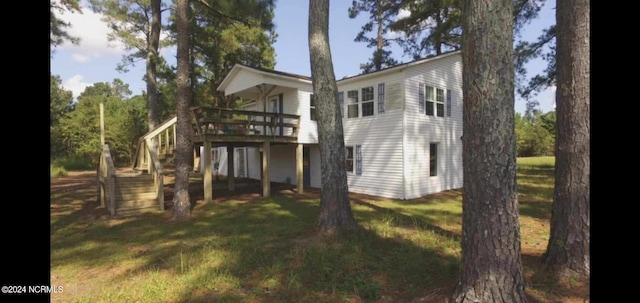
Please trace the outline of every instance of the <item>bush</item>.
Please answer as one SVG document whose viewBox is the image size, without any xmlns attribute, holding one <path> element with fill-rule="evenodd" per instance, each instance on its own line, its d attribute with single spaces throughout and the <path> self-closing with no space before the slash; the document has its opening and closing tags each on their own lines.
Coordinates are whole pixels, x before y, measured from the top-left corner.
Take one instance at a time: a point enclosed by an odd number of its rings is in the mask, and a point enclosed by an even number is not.
<svg viewBox="0 0 640 303">
<path fill-rule="evenodd" d="M 63 168 L 68 171 L 91 170 L 96 169 L 96 165 L 88 158 L 84 157 L 70 157 L 66 158 L 57 159 L 52 161 L 52 165 Z"/>
<path fill-rule="evenodd" d="M 55 178 L 67 176 L 67 171 L 65 168 L 58 166 L 54 164 L 50 164 L 50 176 L 51 178 Z"/>
</svg>

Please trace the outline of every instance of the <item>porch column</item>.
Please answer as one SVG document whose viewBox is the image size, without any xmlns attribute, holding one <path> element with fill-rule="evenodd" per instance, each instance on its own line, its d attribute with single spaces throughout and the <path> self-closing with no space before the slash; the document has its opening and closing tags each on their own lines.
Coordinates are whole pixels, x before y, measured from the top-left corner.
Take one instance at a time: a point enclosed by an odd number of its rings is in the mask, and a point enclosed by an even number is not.
<svg viewBox="0 0 640 303">
<path fill-rule="evenodd" d="M 227 175 L 228 179 L 228 187 L 229 191 L 234 191 L 235 187 L 234 164 L 234 146 L 232 145 L 228 145 L 227 148 L 227 165 L 228 171 Z"/>
<path fill-rule="evenodd" d="M 263 197 L 270 197 L 270 184 L 269 171 L 270 147 L 270 143 L 271 142 L 267 141 L 263 143 L 262 151 L 263 149 L 262 156 L 262 172 L 263 170 L 262 179 L 262 185 Z"/>
<path fill-rule="evenodd" d="M 210 203 L 212 200 L 213 189 L 212 182 L 212 168 L 211 149 L 211 145 L 212 145 L 210 141 L 205 140 L 203 150 L 204 155 L 200 154 L 204 162 L 204 174 L 203 178 L 204 186 L 204 197 L 205 203 Z"/>
<path fill-rule="evenodd" d="M 299 194 L 303 194 L 304 192 L 304 184 L 303 163 L 303 144 L 298 143 L 296 150 L 296 166 L 297 188 L 297 193 Z"/>
</svg>

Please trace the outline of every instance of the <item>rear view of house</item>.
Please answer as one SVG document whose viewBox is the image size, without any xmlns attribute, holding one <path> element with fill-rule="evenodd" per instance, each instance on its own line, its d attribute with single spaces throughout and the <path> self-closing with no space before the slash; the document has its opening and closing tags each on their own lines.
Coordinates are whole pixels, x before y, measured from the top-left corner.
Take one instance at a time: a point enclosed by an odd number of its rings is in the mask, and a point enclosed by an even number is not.
<svg viewBox="0 0 640 303">
<path fill-rule="evenodd" d="M 410 199 L 445 190 L 462 187 L 463 176 L 462 161 L 462 67 L 460 51 L 410 62 L 375 72 L 342 79 L 337 82 L 345 139 L 346 166 L 349 191 L 398 199 Z M 294 115 L 299 116 L 299 127 L 296 141 L 271 145 L 269 155 L 269 181 L 296 184 L 320 188 L 320 157 L 318 144 L 317 125 L 311 78 L 283 72 L 236 65 L 217 89 L 227 94 L 254 101 L 245 106 L 245 110 Z M 233 175 L 261 180 L 263 158 L 260 147 L 243 146 L 239 147 L 213 149 L 213 162 L 218 164 L 218 172 L 226 174 L 229 161 L 227 151 L 232 150 Z M 283 119 L 274 124 L 282 126 L 263 131 L 286 136 L 291 130 Z M 302 159 L 302 174 L 298 170 L 297 159 Z"/>
</svg>

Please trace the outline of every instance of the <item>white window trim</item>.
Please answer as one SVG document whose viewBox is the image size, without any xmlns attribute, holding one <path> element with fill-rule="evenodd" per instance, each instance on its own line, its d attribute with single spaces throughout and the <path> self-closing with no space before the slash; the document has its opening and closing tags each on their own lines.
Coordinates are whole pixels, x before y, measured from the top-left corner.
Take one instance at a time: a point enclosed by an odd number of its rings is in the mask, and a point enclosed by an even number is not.
<svg viewBox="0 0 640 303">
<path fill-rule="evenodd" d="M 346 119 L 355 119 L 372 117 L 378 115 L 378 101 L 376 97 L 378 92 L 377 85 L 366 85 L 368 86 L 363 86 L 341 90 L 344 94 L 343 111 L 347 114 L 343 116 Z M 368 116 L 363 116 L 363 103 L 372 103 L 373 109 L 373 114 Z M 369 87 L 372 88 L 372 100 L 364 102 L 362 90 Z M 358 114 L 356 117 L 349 117 L 349 105 L 353 105 L 357 104 Z M 352 91 L 356 91 L 358 98 L 357 103 L 352 103 L 350 103 L 349 94 Z"/>
</svg>

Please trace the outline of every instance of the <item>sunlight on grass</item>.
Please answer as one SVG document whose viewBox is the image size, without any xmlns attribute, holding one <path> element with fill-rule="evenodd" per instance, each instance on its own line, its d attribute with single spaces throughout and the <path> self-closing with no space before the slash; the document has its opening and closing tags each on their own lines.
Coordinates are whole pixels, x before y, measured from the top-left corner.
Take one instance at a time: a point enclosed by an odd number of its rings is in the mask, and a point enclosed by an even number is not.
<svg viewBox="0 0 640 303">
<path fill-rule="evenodd" d="M 89 198 L 74 199 L 72 192 L 51 194 L 51 266 L 52 284 L 65 286 L 65 293 L 52 296 L 52 302 L 356 302 L 384 301 L 405 302 L 420 298 L 446 298 L 457 282 L 461 253 L 462 190 L 452 190 L 414 200 L 402 201 L 358 195 L 352 196 L 352 209 L 360 226 L 355 231 L 340 233 L 332 237 L 320 237 L 314 233 L 314 225 L 319 209 L 319 199 L 277 194 L 265 199 L 259 197 L 195 206 L 190 221 L 170 222 L 171 211 L 123 219 L 112 219 L 95 213 L 100 207 L 85 207 Z M 546 246 L 553 182 L 553 164 L 552 159 L 518 159 L 520 186 L 522 246 L 524 252 L 534 255 L 541 253 Z M 532 293 L 540 292 L 540 288 L 533 288 Z M 526 267 L 529 273 L 536 270 L 531 267 Z"/>
</svg>

